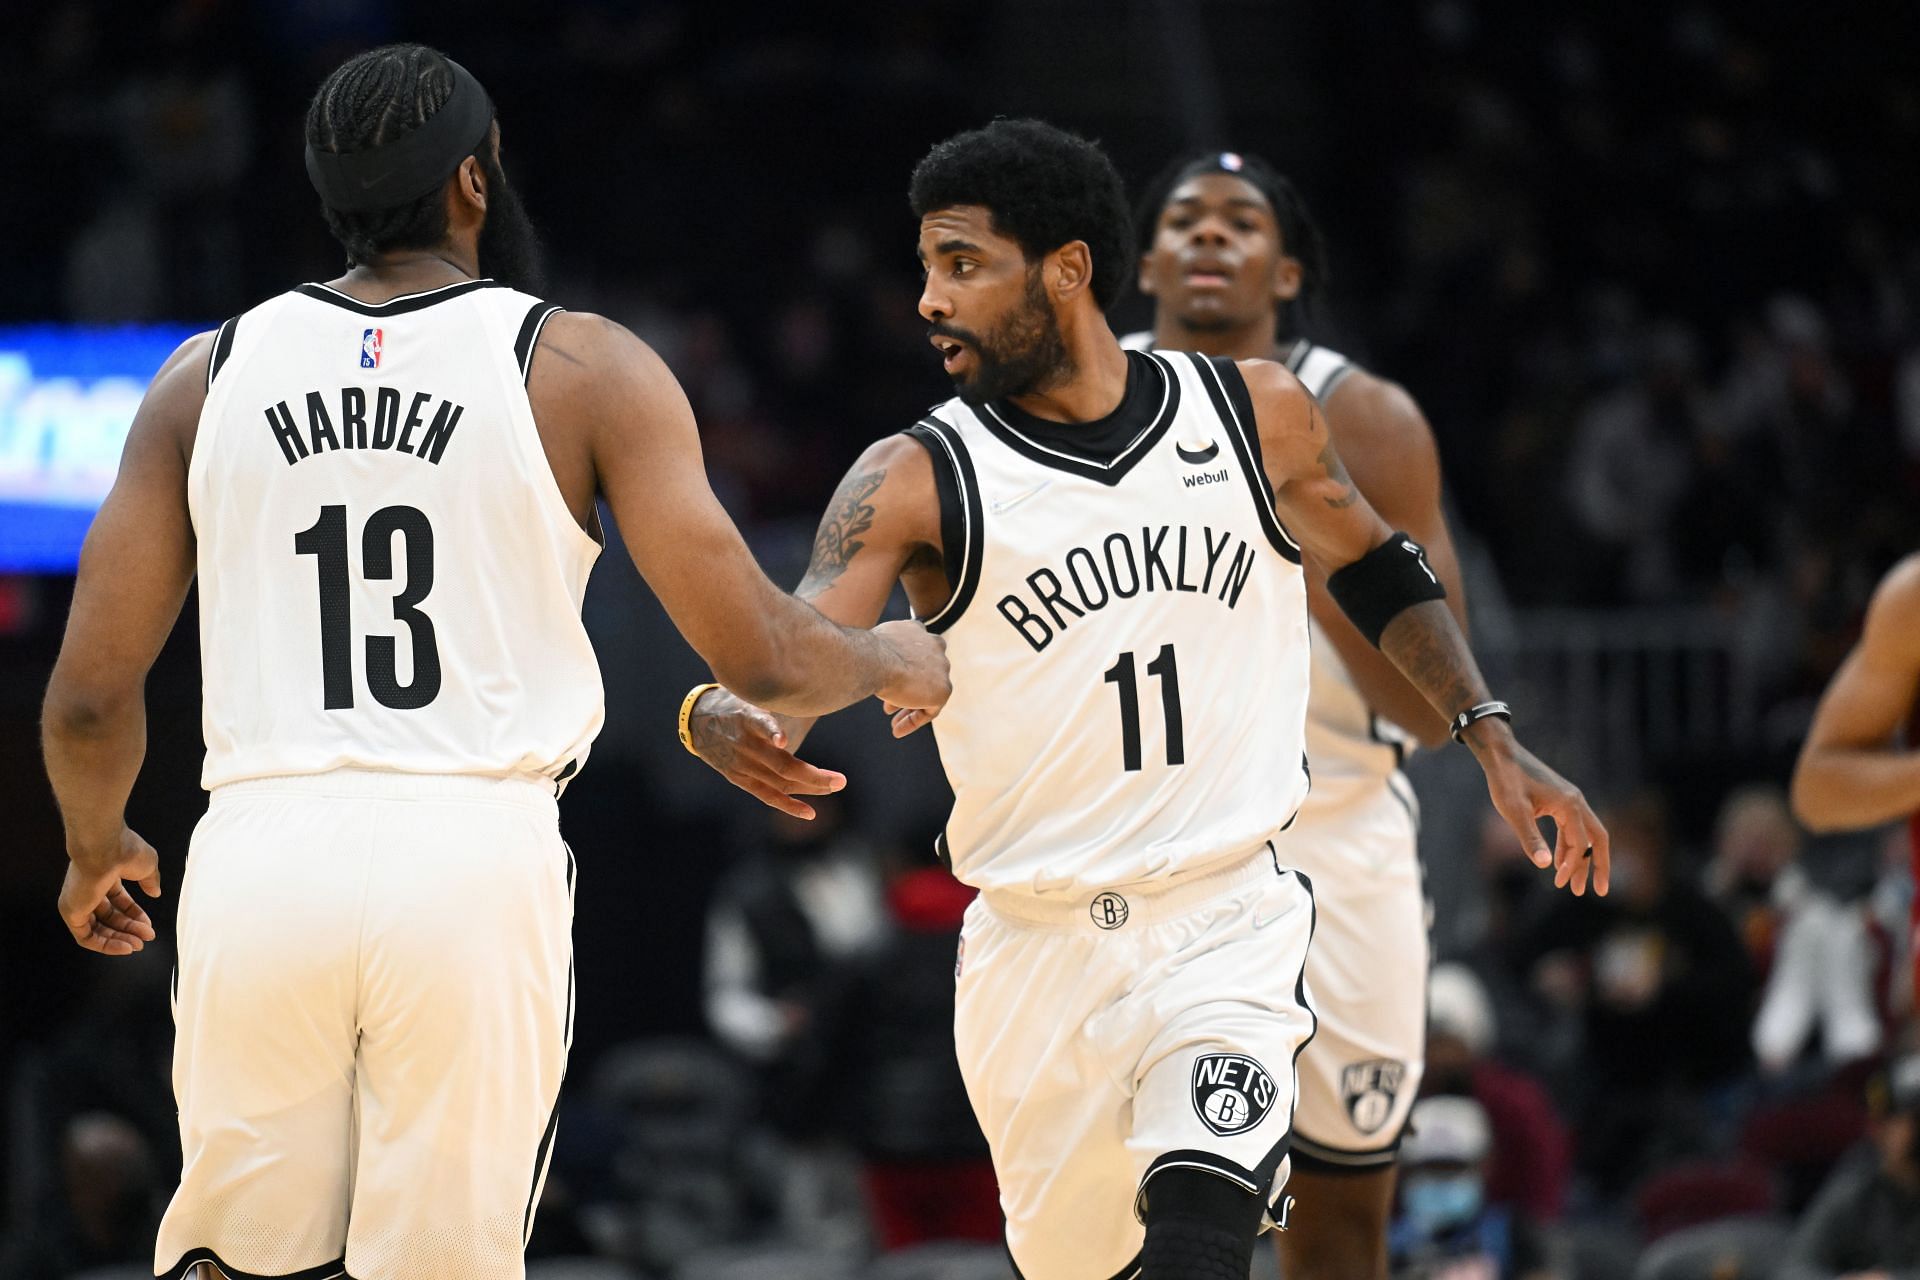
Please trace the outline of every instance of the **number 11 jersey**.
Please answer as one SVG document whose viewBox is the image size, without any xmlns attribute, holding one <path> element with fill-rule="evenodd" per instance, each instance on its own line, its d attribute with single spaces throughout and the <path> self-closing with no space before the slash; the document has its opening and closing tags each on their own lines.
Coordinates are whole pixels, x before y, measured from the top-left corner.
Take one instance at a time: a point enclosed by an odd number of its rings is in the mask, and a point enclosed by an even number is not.
<svg viewBox="0 0 1920 1280">
<path fill-rule="evenodd" d="M 420 773 L 545 776 L 559 785 L 578 771 L 604 718 L 601 675 L 579 615 L 585 586 L 600 547 L 570 515 L 534 425 L 525 382 L 540 331 L 557 308 L 485 279 L 368 304 L 323 285 L 302 285 L 221 326 L 206 370 L 209 385 L 189 468 L 188 494 L 197 548 L 203 675 L 204 785 L 351 768 Z"/>
<path fill-rule="evenodd" d="M 1002 401 L 973 407 L 950 400 L 909 430 L 934 457 L 951 599 L 925 621 L 947 640 L 954 694 L 933 726 L 956 802 L 940 843 L 957 877 L 981 889 L 1069 896 L 1195 871 L 1247 852 L 1290 822 L 1309 786 L 1303 749 L 1310 644 L 1300 552 L 1275 513 L 1248 391 L 1234 362 L 1176 353 L 1129 352 L 1128 391 L 1115 414 L 1096 424 L 1047 424 Z"/>
</svg>

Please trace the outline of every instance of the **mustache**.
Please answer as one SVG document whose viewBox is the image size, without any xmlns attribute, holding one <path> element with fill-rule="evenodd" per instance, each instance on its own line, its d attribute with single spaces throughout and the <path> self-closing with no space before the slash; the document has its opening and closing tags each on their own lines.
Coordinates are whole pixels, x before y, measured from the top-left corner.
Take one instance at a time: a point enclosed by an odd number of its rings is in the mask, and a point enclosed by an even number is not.
<svg viewBox="0 0 1920 1280">
<path fill-rule="evenodd" d="M 969 330 L 943 322 L 935 322 L 928 327 L 928 338 L 946 337 L 977 347 L 982 346 L 980 338 Z"/>
</svg>

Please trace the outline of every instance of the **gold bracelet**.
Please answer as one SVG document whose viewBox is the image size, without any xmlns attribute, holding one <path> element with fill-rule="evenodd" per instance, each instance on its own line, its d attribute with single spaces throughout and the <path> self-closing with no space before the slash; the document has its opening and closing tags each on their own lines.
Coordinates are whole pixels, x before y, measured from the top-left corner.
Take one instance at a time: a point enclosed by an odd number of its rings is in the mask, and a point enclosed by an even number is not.
<svg viewBox="0 0 1920 1280">
<path fill-rule="evenodd" d="M 690 719 L 696 704 L 700 698 L 709 692 L 724 687 L 719 684 L 710 682 L 695 686 L 686 696 L 680 708 L 678 719 L 678 736 L 684 748 L 698 758 L 699 754 L 693 743 L 690 727 Z"/>
</svg>

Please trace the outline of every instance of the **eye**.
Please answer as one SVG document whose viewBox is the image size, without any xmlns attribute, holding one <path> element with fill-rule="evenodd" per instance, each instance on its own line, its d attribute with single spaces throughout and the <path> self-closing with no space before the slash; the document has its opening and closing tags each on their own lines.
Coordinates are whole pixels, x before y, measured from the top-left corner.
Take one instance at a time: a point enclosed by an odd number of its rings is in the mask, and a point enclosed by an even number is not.
<svg viewBox="0 0 1920 1280">
<path fill-rule="evenodd" d="M 955 261 L 951 273 L 956 276 L 963 276 L 968 274 L 978 265 L 968 260 L 962 259 Z"/>
<path fill-rule="evenodd" d="M 1190 218 L 1182 216 L 1168 219 L 1165 225 L 1168 230 L 1181 231 L 1190 227 L 1194 221 Z"/>
<path fill-rule="evenodd" d="M 1252 234 L 1258 230 L 1257 225 L 1248 220 L 1237 220 L 1234 225 L 1237 230 L 1243 233 Z"/>
</svg>

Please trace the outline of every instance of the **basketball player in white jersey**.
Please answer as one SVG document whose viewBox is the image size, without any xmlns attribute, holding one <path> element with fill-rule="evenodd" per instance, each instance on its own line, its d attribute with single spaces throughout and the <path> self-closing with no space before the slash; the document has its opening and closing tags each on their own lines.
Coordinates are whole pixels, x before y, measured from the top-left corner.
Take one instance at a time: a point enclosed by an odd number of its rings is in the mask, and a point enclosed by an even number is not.
<svg viewBox="0 0 1920 1280">
<path fill-rule="evenodd" d="M 939 845 L 958 877 L 982 891 L 968 914 L 957 970 L 956 1048 L 972 1101 L 992 1148 L 1014 1263 L 1026 1280 L 1244 1280 L 1263 1217 L 1283 1225 L 1297 1055 L 1314 1033 L 1303 973 L 1314 910 L 1310 885 L 1275 850 L 1309 791 L 1304 757 L 1309 639 L 1302 550 L 1334 569 L 1328 588 L 1360 628 L 1451 723 L 1484 766 L 1493 798 L 1530 854 L 1576 892 L 1605 887 L 1606 836 L 1579 793 L 1520 747 L 1486 690 L 1419 545 L 1384 524 L 1348 479 L 1313 399 L 1281 363 L 1122 350 L 1104 317 L 1135 265 L 1120 179 L 1097 146 L 1038 122 L 1005 120 L 937 145 L 914 172 L 911 191 L 927 279 L 919 307 L 959 393 L 909 430 L 871 446 L 849 473 L 822 524 L 801 593 L 843 623 L 872 623 L 900 581 L 916 614 L 947 638 L 955 694 L 934 726 L 956 803 Z M 743 788 L 790 813 L 842 780 L 792 758 L 810 720 L 774 716 L 705 686 L 690 694 L 690 746 Z M 896 735 L 928 722 L 926 713 L 901 710 Z M 1535 819 L 1556 819 L 1559 849 L 1549 850 Z"/>
<path fill-rule="evenodd" d="M 71 857 L 59 908 L 79 944 L 112 956 L 138 950 L 154 930 L 122 881 L 160 893 L 156 853 L 125 824 L 124 808 L 144 751 L 143 677 L 198 576 L 210 808 L 194 834 L 179 917 L 174 1076 L 185 1167 L 155 1245 L 159 1276 L 517 1278 L 548 1155 L 571 1026 L 571 856 L 560 840 L 554 796 L 583 763 L 602 720 L 602 683 L 578 613 L 598 541 L 594 497 L 606 494 L 637 564 L 690 642 L 726 679 L 791 712 L 822 712 L 873 694 L 933 710 L 947 693 L 942 645 L 916 625 L 850 632 L 770 584 L 709 490 L 685 397 L 658 359 L 627 332 L 593 315 L 569 315 L 517 289 L 532 237 L 499 165 L 499 134 L 486 93 L 460 66 L 422 46 L 393 46 L 355 57 L 326 78 L 306 117 L 307 168 L 351 267 L 329 285 L 302 285 L 183 345 L 161 370 L 134 420 L 119 476 L 86 541 L 66 638 L 46 700 L 44 747 Z"/>
<path fill-rule="evenodd" d="M 1446 744 L 1446 720 L 1349 622 L 1326 589 L 1326 568 L 1310 556 L 1305 563 L 1312 655 L 1306 738 L 1314 786 L 1280 846 L 1282 858 L 1313 878 L 1319 919 L 1306 974 L 1320 1020 L 1316 1038 L 1301 1060 L 1290 1191 L 1299 1200 L 1293 1227 L 1276 1237 L 1289 1280 L 1385 1280 L 1396 1152 L 1423 1074 L 1428 956 L 1425 897 L 1417 847 L 1418 805 L 1400 766 L 1409 748 Z M 1213 150 L 1176 161 L 1149 187 L 1139 208 L 1140 290 L 1155 301 L 1153 329 L 1122 338 L 1123 347 L 1277 361 L 1292 370 L 1316 400 L 1355 485 L 1385 521 L 1421 542 L 1463 628 L 1464 594 L 1441 504 L 1441 476 L 1432 432 L 1411 396 L 1334 351 L 1288 332 L 1326 273 L 1320 233 L 1292 183 L 1258 157 Z"/>
</svg>

